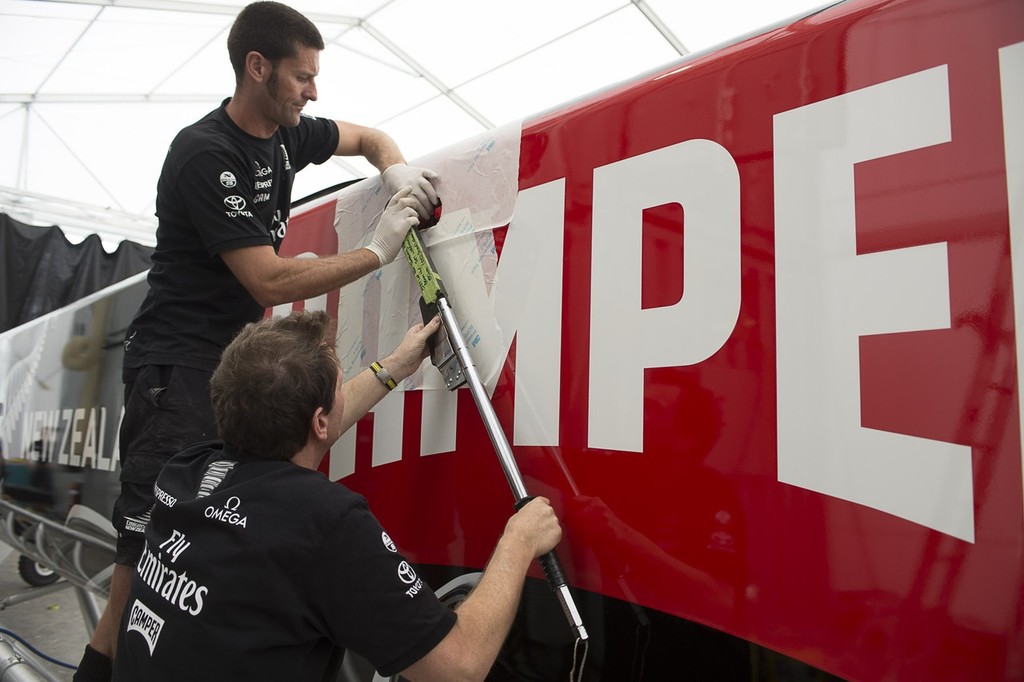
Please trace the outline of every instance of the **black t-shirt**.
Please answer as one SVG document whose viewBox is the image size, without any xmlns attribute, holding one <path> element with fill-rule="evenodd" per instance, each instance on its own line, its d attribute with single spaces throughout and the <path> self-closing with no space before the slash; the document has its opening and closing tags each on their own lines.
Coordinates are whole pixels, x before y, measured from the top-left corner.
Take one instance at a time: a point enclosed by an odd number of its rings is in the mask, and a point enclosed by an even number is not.
<svg viewBox="0 0 1024 682">
<path fill-rule="evenodd" d="M 294 174 L 311 163 L 323 163 L 335 152 L 339 131 L 334 121 L 303 115 L 295 128 L 280 127 L 270 139 L 257 138 L 242 131 L 226 114 L 227 99 L 219 108 L 178 133 L 170 146 L 158 184 L 156 208 L 158 219 L 157 242 L 148 279 L 150 290 L 126 334 L 124 367 L 137 367 L 147 364 L 181 365 L 213 371 L 224 347 L 245 324 L 261 318 L 265 309 L 255 301 L 218 255 L 223 252 L 247 246 L 272 245 L 276 252 L 287 230 Z"/>
<path fill-rule="evenodd" d="M 367 658 L 384 676 L 398 673 L 431 651 L 455 625 L 455 613 L 442 605 L 405 559 L 371 513 L 364 498 L 318 473 L 287 462 L 257 461 L 232 452 L 220 442 L 204 442 L 182 452 L 165 465 L 155 488 L 157 502 L 146 530 L 146 548 L 136 570 L 120 628 L 115 680 L 321 680 L 334 645 L 349 648 Z"/>
</svg>

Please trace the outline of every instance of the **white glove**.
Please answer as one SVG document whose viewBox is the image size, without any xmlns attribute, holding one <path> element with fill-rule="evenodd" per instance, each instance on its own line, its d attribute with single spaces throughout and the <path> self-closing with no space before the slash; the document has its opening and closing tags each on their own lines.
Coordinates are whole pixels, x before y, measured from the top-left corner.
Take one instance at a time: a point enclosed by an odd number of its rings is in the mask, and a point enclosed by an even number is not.
<svg viewBox="0 0 1024 682">
<path fill-rule="evenodd" d="M 412 188 L 404 187 L 394 194 L 387 204 L 375 229 L 373 238 L 366 248 L 379 257 L 381 267 L 394 260 L 401 248 L 402 243 L 409 230 L 415 228 L 419 223 L 419 218 L 416 212 L 417 199 L 412 194 Z"/>
<path fill-rule="evenodd" d="M 394 164 L 386 169 L 381 176 L 384 183 L 389 192 L 394 194 L 404 187 L 411 187 L 413 195 L 417 202 L 416 209 L 421 221 L 429 221 L 433 216 L 435 207 L 439 203 L 436 191 L 432 183 L 437 178 L 437 174 L 428 169 L 410 166 L 403 164 Z"/>
</svg>

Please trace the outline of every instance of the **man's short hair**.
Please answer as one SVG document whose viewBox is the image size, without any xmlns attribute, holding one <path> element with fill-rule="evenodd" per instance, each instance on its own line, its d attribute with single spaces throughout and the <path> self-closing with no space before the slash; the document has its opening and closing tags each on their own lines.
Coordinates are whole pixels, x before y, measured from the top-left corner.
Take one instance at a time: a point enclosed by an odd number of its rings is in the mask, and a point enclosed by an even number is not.
<svg viewBox="0 0 1024 682">
<path fill-rule="evenodd" d="M 281 59 L 297 55 L 297 45 L 323 50 L 324 42 L 318 29 L 311 21 L 295 9 L 281 3 L 268 1 L 250 3 L 237 16 L 231 28 L 227 41 L 229 56 L 236 78 L 236 83 L 241 83 L 244 72 L 246 55 L 255 51 L 275 64 Z"/>
<path fill-rule="evenodd" d="M 314 414 L 321 406 L 328 414 L 334 407 L 339 365 L 333 346 L 325 337 L 330 321 L 325 313 L 317 311 L 264 320 L 246 325 L 226 348 L 210 381 L 211 402 L 220 437 L 231 447 L 252 457 L 273 460 L 289 460 L 306 444 Z"/>
</svg>

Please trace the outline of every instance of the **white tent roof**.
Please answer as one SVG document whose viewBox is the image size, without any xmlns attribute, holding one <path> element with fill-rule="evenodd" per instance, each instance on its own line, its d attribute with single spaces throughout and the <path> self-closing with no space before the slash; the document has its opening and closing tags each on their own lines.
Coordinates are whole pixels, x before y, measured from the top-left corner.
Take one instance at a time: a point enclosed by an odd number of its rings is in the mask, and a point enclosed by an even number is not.
<svg viewBox="0 0 1024 682">
<path fill-rule="evenodd" d="M 316 21 L 326 42 L 318 80 L 319 100 L 306 106 L 306 112 L 381 128 L 397 140 L 409 160 L 496 126 L 523 118 L 675 60 L 821 6 L 821 0 L 580 0 L 292 0 L 288 3 Z M 124 238 L 154 244 L 154 188 L 166 149 L 176 132 L 219 104 L 234 88 L 225 45 L 231 21 L 246 1 L 114 0 L 0 0 L 0 167 L 0 210 L 28 223 L 61 225 L 73 239 L 97 231 L 109 245 Z M 337 159 L 299 174 L 293 198 L 377 171 L 361 160 Z"/>
</svg>

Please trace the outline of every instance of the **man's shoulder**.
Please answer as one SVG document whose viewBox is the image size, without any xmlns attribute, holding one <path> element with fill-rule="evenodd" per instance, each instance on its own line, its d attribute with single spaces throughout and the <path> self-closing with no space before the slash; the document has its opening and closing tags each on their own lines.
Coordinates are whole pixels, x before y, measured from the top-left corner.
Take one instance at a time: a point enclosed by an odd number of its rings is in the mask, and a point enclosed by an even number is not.
<svg viewBox="0 0 1024 682">
<path fill-rule="evenodd" d="M 260 508 L 267 510 L 275 526 L 297 537 L 305 538 L 314 545 L 319 545 L 322 540 L 336 531 L 339 526 L 362 522 L 369 510 L 365 498 L 339 483 L 332 482 L 323 474 L 289 462 L 279 461 L 241 462 L 232 480 L 231 493 L 240 496 L 248 504 L 258 504 Z M 279 513 L 287 508 L 288 514 Z"/>
<path fill-rule="evenodd" d="M 188 165 L 210 165 L 221 166 L 225 164 L 233 170 L 242 171 L 250 167 L 249 159 L 254 153 L 252 141 L 248 139 L 232 124 L 221 106 L 198 121 L 179 130 L 167 151 L 167 164 L 178 172 Z"/>
<path fill-rule="evenodd" d="M 175 455 L 164 468 L 169 477 L 192 479 L 209 475 L 209 470 L 220 471 L 236 485 L 246 483 L 255 486 L 266 494 L 285 499 L 303 499 L 306 508 L 320 507 L 335 509 L 365 505 L 365 498 L 339 483 L 332 482 L 322 473 L 299 466 L 289 461 L 260 459 L 236 452 L 221 441 L 209 441 L 195 444 Z"/>
<path fill-rule="evenodd" d="M 183 164 L 196 157 L 207 155 L 216 156 L 226 154 L 236 154 L 241 145 L 226 121 L 222 109 L 216 109 L 199 120 L 181 129 L 174 138 L 168 151 L 168 159 L 175 159 L 179 164 Z"/>
<path fill-rule="evenodd" d="M 333 482 L 321 473 L 294 465 L 288 472 L 288 476 L 275 477 L 275 486 L 283 502 L 301 501 L 300 509 L 295 509 L 294 520 L 301 524 L 308 526 L 311 531 L 321 536 L 331 533 L 341 524 L 360 522 L 369 511 L 366 499 L 339 482 Z"/>
<path fill-rule="evenodd" d="M 339 131 L 335 121 L 328 118 L 316 117 L 303 113 L 300 117 L 298 126 L 289 128 L 279 127 L 275 134 L 275 138 L 288 149 L 295 153 L 301 153 L 304 160 L 300 161 L 300 169 L 307 163 L 321 163 L 332 156 L 338 145 Z"/>
<path fill-rule="evenodd" d="M 321 505 L 329 509 L 348 509 L 366 505 L 365 498 L 339 482 L 332 482 L 322 473 L 295 465 L 287 471 L 292 474 L 291 479 L 309 502 Z"/>
<path fill-rule="evenodd" d="M 206 463 L 229 458 L 225 453 L 223 441 L 211 440 L 193 444 L 171 457 L 164 465 L 161 471 L 161 477 L 171 478 L 179 477 L 190 469 L 201 468 Z"/>
</svg>

